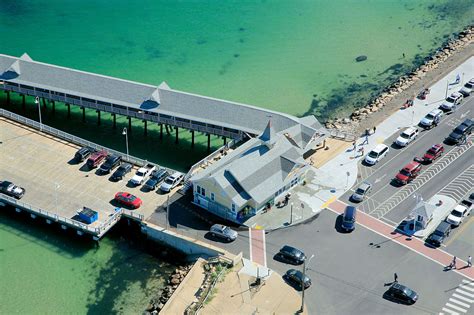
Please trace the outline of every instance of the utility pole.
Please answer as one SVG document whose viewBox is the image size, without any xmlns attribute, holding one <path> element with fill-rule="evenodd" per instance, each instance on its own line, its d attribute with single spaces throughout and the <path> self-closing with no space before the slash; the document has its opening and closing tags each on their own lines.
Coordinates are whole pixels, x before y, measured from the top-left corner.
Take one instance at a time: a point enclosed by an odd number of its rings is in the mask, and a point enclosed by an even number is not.
<svg viewBox="0 0 474 315">
<path fill-rule="evenodd" d="M 304 301 L 305 289 L 304 280 L 306 276 L 306 258 L 305 261 L 303 263 L 303 275 L 301 284 L 302 288 L 302 297 L 301 306 L 299 312 L 299 313 L 303 313 L 304 309 Z M 314 253 L 308 260 L 308 265 L 313 257 L 314 259 Z"/>
<path fill-rule="evenodd" d="M 291 203 L 290 206 L 290 222 L 289 222 L 291 226 L 293 219 L 293 203 Z"/>
</svg>

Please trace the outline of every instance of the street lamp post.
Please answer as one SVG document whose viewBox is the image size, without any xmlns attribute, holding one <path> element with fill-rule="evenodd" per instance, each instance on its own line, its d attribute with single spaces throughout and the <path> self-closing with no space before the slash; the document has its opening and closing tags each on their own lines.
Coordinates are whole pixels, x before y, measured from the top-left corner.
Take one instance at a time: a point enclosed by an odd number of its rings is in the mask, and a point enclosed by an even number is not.
<svg viewBox="0 0 474 315">
<path fill-rule="evenodd" d="M 38 107 L 39 117 L 40 131 L 42 131 L 42 123 L 41 110 L 40 101 L 38 96 L 36 96 L 35 99 L 35 105 L 36 103 Z"/>
<path fill-rule="evenodd" d="M 122 135 L 124 135 L 126 139 L 126 148 L 127 160 L 129 163 L 129 155 L 128 140 L 128 134 L 127 129 L 125 126 L 123 129 Z"/>
<path fill-rule="evenodd" d="M 291 203 L 290 206 L 290 225 L 292 224 L 293 218 L 293 203 Z"/>
<path fill-rule="evenodd" d="M 302 288 L 302 299 L 301 306 L 299 312 L 299 313 L 303 313 L 304 309 L 304 298 L 305 290 L 304 281 L 306 273 L 306 258 L 305 261 L 303 263 L 303 271 L 302 284 L 301 282 Z M 309 264 L 313 257 L 314 259 L 314 253 L 308 260 L 308 266 Z"/>
</svg>

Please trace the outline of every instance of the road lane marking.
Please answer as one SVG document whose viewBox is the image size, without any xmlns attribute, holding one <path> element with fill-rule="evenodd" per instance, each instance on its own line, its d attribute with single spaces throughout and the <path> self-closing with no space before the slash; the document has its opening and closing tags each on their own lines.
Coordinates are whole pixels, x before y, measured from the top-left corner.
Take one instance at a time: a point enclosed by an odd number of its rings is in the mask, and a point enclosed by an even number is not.
<svg viewBox="0 0 474 315">
<path fill-rule="evenodd" d="M 321 207 L 321 209 L 327 208 L 328 206 L 329 205 L 337 199 L 337 197 L 335 196 L 333 196 L 327 200 Z"/>
<path fill-rule="evenodd" d="M 447 312 L 452 315 L 459 315 L 459 313 L 457 312 L 455 312 L 451 310 L 444 308 L 441 309 L 446 312 Z M 440 315 L 445 315 L 442 313 L 440 313 Z"/>
<path fill-rule="evenodd" d="M 464 303 L 453 298 L 449 298 L 449 302 L 450 301 L 457 304 L 462 306 L 466 308 L 470 308 L 470 305 L 466 303 Z"/>
<path fill-rule="evenodd" d="M 466 285 L 467 284 L 468 285 L 474 286 L 474 282 L 472 281 L 467 280 L 463 279 L 462 282 L 466 284 L 463 284 L 461 285 Z"/>
<path fill-rule="evenodd" d="M 472 292 L 474 292 L 474 287 L 470 287 L 469 285 L 462 285 L 464 284 L 460 285 L 462 288 L 463 289 L 468 290 Z"/>
<path fill-rule="evenodd" d="M 458 306 L 454 305 L 450 303 L 446 303 L 445 305 L 451 308 L 464 313 L 468 313 L 466 312 L 468 311 Z"/>
<path fill-rule="evenodd" d="M 452 296 L 457 298 L 458 299 L 465 301 L 469 303 L 474 303 L 474 300 L 473 299 L 469 299 L 465 297 L 455 293 L 454 292 Z"/>
<path fill-rule="evenodd" d="M 455 290 L 460 293 L 468 296 L 474 298 L 474 294 L 467 292 L 458 288 L 458 289 Z"/>
</svg>

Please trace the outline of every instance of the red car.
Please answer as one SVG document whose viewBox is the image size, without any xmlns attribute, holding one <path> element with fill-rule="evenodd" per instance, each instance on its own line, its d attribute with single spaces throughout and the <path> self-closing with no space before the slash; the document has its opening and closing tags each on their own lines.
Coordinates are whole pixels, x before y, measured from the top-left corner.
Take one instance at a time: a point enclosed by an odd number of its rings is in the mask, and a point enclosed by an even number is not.
<svg viewBox="0 0 474 315">
<path fill-rule="evenodd" d="M 422 167 L 422 166 L 419 162 L 413 161 L 409 163 L 402 169 L 400 171 L 396 176 L 394 181 L 401 185 L 404 185 L 410 182 L 414 179 L 420 174 Z"/>
<path fill-rule="evenodd" d="M 108 153 L 106 150 L 102 150 L 102 151 L 95 152 L 92 154 L 91 154 L 86 163 L 90 170 L 96 167 L 107 157 Z"/>
<path fill-rule="evenodd" d="M 435 160 L 441 156 L 444 151 L 444 148 L 442 144 L 435 144 L 427 151 L 423 157 L 423 161 L 426 163 L 431 163 Z"/>
<path fill-rule="evenodd" d="M 118 192 L 113 199 L 120 203 L 128 207 L 135 209 L 139 208 L 142 204 L 142 200 L 139 198 L 127 192 Z"/>
</svg>

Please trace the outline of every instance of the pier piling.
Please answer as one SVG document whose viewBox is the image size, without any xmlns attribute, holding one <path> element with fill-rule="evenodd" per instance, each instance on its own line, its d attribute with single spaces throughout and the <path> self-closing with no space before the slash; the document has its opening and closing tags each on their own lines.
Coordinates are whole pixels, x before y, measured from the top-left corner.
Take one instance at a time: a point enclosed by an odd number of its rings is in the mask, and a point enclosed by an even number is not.
<svg viewBox="0 0 474 315">
<path fill-rule="evenodd" d="M 128 132 L 131 133 L 132 132 L 131 117 L 127 117 L 128 119 Z"/>
<path fill-rule="evenodd" d="M 207 151 L 210 152 L 210 136 L 212 135 L 208 134 L 207 135 L 207 139 L 208 137 L 207 142 Z"/>
<path fill-rule="evenodd" d="M 22 108 L 24 112 L 26 109 L 26 95 L 24 94 L 22 94 Z"/>
<path fill-rule="evenodd" d="M 10 92 L 8 91 L 6 91 L 7 97 L 7 105 L 10 105 Z"/>
<path fill-rule="evenodd" d="M 113 121 L 113 129 L 116 129 L 116 114 L 114 113 L 110 114 L 112 115 Z"/>
<path fill-rule="evenodd" d="M 52 113 L 54 117 L 55 114 L 55 101 L 53 101 L 55 100 L 51 101 L 52 109 Z"/>
<path fill-rule="evenodd" d="M 46 99 L 44 97 L 42 98 L 43 108 L 47 109 L 46 108 L 47 105 L 46 104 Z"/>
<path fill-rule="evenodd" d="M 168 125 L 165 125 L 166 132 L 169 136 L 170 135 L 170 131 L 169 130 Z"/>
<path fill-rule="evenodd" d="M 223 145 L 226 145 L 227 143 L 227 138 L 225 137 L 223 137 Z"/>
<path fill-rule="evenodd" d="M 178 132 L 179 128 L 177 127 L 175 127 L 176 134 L 175 139 L 175 144 L 178 144 L 179 142 Z"/>
<path fill-rule="evenodd" d="M 144 136 L 147 136 L 147 120 L 143 120 L 144 126 Z"/>
<path fill-rule="evenodd" d="M 67 115 L 68 120 L 70 117 L 70 112 L 71 114 L 70 108 L 70 104 L 65 104 L 67 107 L 67 112 L 68 110 Z"/>
<path fill-rule="evenodd" d="M 100 117 L 101 113 L 99 110 L 96 111 L 98 115 L 98 124 L 100 127 L 101 123 L 101 115 Z"/>
<path fill-rule="evenodd" d="M 82 111 L 82 122 L 85 122 L 85 107 L 81 107 Z"/>
<path fill-rule="evenodd" d="M 194 134 L 194 130 L 191 130 L 192 139 L 191 144 L 191 148 L 194 148 L 194 140 L 195 142 Z"/>
<path fill-rule="evenodd" d="M 163 138 L 163 124 L 160 124 L 160 140 L 164 139 Z"/>
</svg>

